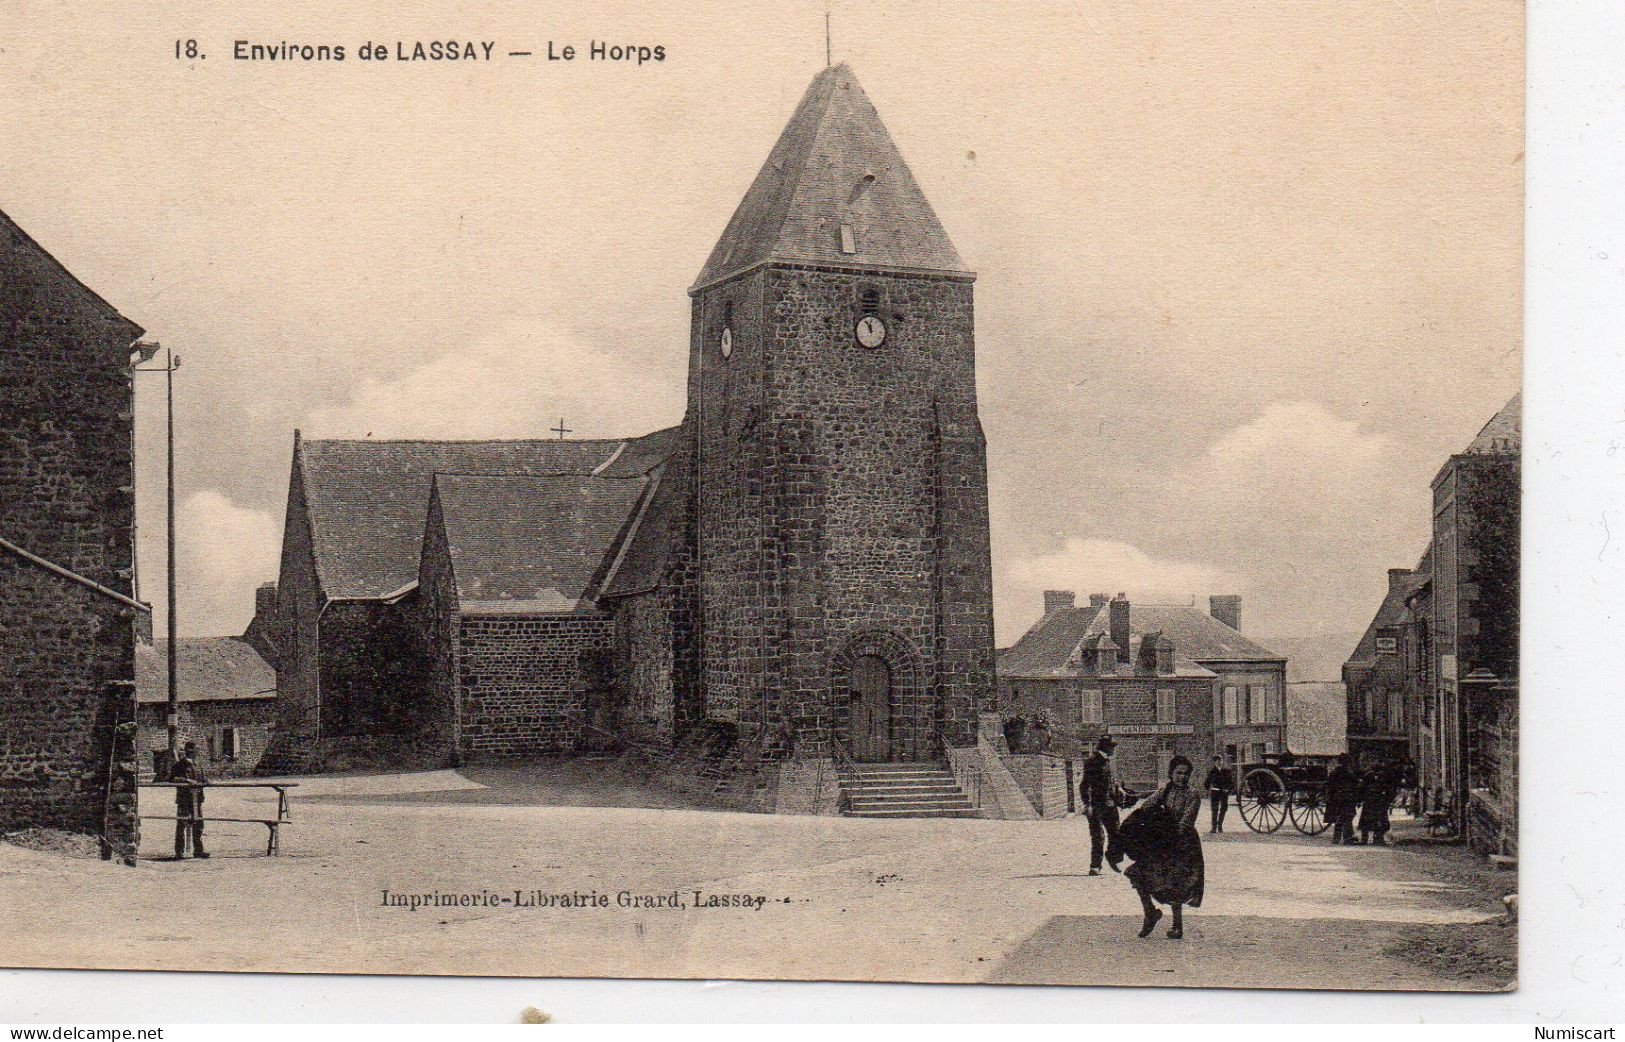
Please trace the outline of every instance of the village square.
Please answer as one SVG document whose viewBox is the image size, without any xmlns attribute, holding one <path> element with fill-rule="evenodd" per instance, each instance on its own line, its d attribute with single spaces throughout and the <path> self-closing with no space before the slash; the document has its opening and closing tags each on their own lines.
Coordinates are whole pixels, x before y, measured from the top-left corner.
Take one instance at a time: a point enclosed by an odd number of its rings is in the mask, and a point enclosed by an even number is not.
<svg viewBox="0 0 1625 1042">
<path fill-rule="evenodd" d="M 1387 587 L 1364 633 L 1329 652 L 1273 647 L 1248 624 L 1254 601 L 1218 587 L 1173 602 L 1100 575 L 1098 588 L 1046 588 L 1015 640 L 995 641 L 988 454 L 977 391 L 976 274 L 961 256 L 850 66 L 835 62 L 815 77 L 688 290 L 692 315 L 684 412 L 663 429 L 603 437 L 460 440 L 313 437 L 288 429 L 278 573 L 265 576 L 241 635 L 203 637 L 155 624 L 133 567 L 132 386 L 141 371 L 184 382 L 180 361 L 1 214 L 0 403 L 17 419 L 0 445 L 0 728 L 0 903 L 14 911 L 0 957 L 7 965 L 560 976 L 714 977 L 1494 991 L 1514 983 L 1517 851 L 1519 398 L 1452 437 L 1413 529 L 1420 560 L 1368 562 Z M 1179 831 L 1150 839 L 1131 822 L 1151 807 Z M 165 513 L 142 503 L 140 525 L 162 525 Z"/>
</svg>

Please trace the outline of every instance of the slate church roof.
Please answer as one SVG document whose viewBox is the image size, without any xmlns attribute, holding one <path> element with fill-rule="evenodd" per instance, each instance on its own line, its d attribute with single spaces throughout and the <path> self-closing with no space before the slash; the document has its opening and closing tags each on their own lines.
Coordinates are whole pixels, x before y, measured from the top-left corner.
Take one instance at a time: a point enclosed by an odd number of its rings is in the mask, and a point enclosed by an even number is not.
<svg viewBox="0 0 1625 1042">
<path fill-rule="evenodd" d="M 589 606 L 614 559 L 608 552 L 631 523 L 648 486 L 641 476 L 610 478 L 586 474 L 545 476 L 436 474 L 434 488 L 459 603 L 462 610 L 567 611 Z"/>
<path fill-rule="evenodd" d="M 970 274 L 850 68 L 844 63 L 826 69 L 814 79 L 713 250 L 691 292 L 768 260 Z"/>
<path fill-rule="evenodd" d="M 296 462 L 309 514 L 317 575 L 328 599 L 382 599 L 416 581 L 431 487 L 435 474 L 585 477 L 599 470 L 604 477 L 638 478 L 658 465 L 675 447 L 677 427 L 632 439 L 483 441 L 440 441 L 301 440 L 296 447 Z M 595 503 L 615 513 L 614 497 L 588 497 L 578 509 Z"/>
</svg>

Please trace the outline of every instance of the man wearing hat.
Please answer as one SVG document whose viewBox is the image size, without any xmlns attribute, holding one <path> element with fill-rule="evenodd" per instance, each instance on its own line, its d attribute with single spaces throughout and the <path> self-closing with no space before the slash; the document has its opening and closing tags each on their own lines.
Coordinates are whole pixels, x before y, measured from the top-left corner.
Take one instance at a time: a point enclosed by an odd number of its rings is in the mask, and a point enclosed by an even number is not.
<svg viewBox="0 0 1625 1042">
<path fill-rule="evenodd" d="M 175 855 L 177 860 L 186 858 L 188 837 L 195 857 L 205 860 L 211 856 L 203 848 L 203 814 L 204 792 L 201 786 L 206 785 L 206 779 L 196 759 L 197 747 L 195 742 L 189 741 L 184 744 L 182 756 L 176 760 L 169 773 L 169 781 L 176 783 L 176 810 Z"/>
<path fill-rule="evenodd" d="M 1091 856 L 1089 876 L 1099 875 L 1103 859 L 1115 871 L 1119 871 L 1123 855 L 1118 846 L 1119 813 L 1116 797 L 1120 787 L 1117 783 L 1112 758 L 1117 743 L 1107 735 L 1099 740 L 1094 751 L 1085 761 L 1080 791 L 1090 828 Z"/>
</svg>

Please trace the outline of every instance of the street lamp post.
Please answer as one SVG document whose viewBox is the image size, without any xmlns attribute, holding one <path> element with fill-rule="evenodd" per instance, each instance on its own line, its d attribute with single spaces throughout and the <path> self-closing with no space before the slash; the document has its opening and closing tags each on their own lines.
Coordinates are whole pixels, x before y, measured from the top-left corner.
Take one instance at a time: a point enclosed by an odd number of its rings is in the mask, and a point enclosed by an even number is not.
<svg viewBox="0 0 1625 1042">
<path fill-rule="evenodd" d="M 167 573 L 167 729 L 169 762 L 173 764 L 178 758 L 179 747 L 177 661 L 176 546 L 175 500 L 175 463 L 173 373 L 180 367 L 181 359 L 165 348 L 165 364 L 161 367 L 134 367 L 135 372 L 161 372 L 166 374 L 167 489 L 166 495 Z M 160 344 L 150 344 L 151 352 L 142 351 L 143 360 L 155 353 Z"/>
</svg>

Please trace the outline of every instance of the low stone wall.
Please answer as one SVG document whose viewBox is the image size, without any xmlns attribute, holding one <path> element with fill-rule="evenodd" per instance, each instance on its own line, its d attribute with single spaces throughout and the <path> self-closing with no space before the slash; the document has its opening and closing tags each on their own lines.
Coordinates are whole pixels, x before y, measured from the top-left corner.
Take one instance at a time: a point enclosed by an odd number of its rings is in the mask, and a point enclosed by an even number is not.
<svg viewBox="0 0 1625 1042">
<path fill-rule="evenodd" d="M 947 754 L 950 770 L 963 782 L 971 777 L 979 778 L 981 784 L 966 793 L 974 799 L 980 795 L 980 816 L 987 818 L 1014 820 L 1035 820 L 1039 815 L 1005 764 L 1004 759 L 1008 754 L 998 714 L 984 713 L 979 717 L 978 740 L 976 746 L 948 747 Z"/>
<path fill-rule="evenodd" d="M 780 765 L 776 799 L 773 811 L 780 814 L 838 816 L 840 812 L 840 786 L 835 762 L 829 758 L 788 760 Z"/>
<path fill-rule="evenodd" d="M 1069 797 L 1068 761 L 1050 756 L 1033 754 L 1004 757 L 1004 763 L 1040 818 L 1064 818 L 1071 808 Z"/>
</svg>

